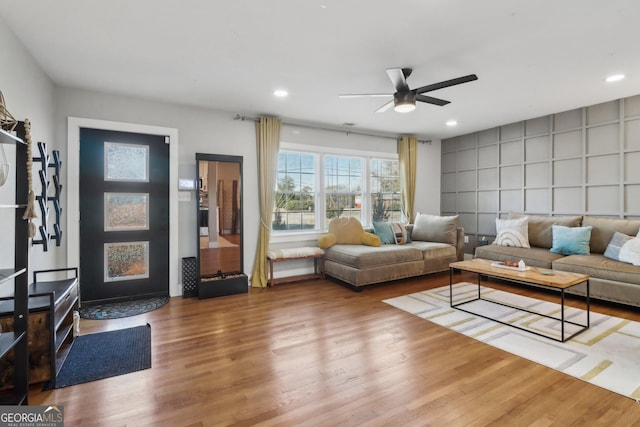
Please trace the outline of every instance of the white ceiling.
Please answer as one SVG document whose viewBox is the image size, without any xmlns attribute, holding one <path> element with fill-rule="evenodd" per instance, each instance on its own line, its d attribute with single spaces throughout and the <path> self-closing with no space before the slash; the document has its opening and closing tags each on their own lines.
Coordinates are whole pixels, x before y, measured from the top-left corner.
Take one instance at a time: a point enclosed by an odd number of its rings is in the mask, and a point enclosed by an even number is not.
<svg viewBox="0 0 640 427">
<path fill-rule="evenodd" d="M 291 121 L 314 122 L 336 127 L 350 121 L 356 128 L 386 133 L 413 133 L 422 137 L 443 138 L 640 93 L 640 51 L 638 44 L 639 0 L 411 0 L 81 0 L 0 0 L 0 14 L 50 77 L 58 85 L 125 94 L 228 111 L 231 116 L 269 114 Z M 374 112 L 387 100 L 380 98 L 338 99 L 340 93 L 393 93 L 393 87 L 384 69 L 411 66 L 414 70 L 407 83 L 413 88 L 473 73 L 477 74 L 480 80 L 428 93 L 452 102 L 443 107 L 420 103 L 412 113 Z M 605 84 L 605 76 L 623 72 L 628 78 L 615 84 Z M 289 91 L 287 99 L 276 99 L 271 92 L 280 87 Z M 446 120 L 457 119 L 458 127 L 447 128 Z"/>
</svg>

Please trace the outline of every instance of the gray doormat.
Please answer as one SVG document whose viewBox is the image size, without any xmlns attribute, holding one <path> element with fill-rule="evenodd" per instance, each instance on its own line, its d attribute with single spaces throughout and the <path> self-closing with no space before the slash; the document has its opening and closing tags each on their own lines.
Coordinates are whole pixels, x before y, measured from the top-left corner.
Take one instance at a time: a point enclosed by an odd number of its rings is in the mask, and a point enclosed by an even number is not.
<svg viewBox="0 0 640 427">
<path fill-rule="evenodd" d="M 100 304 L 94 305 L 83 305 L 79 310 L 80 318 L 95 320 L 112 319 L 133 316 L 145 313 L 160 308 L 169 302 L 169 296 L 157 297 L 122 302 Z"/>
</svg>

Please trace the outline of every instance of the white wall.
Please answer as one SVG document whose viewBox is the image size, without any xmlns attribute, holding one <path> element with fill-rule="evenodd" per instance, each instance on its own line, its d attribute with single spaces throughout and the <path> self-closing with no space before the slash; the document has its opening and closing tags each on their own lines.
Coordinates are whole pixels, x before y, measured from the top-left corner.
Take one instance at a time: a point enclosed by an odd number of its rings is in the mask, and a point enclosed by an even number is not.
<svg viewBox="0 0 640 427">
<path fill-rule="evenodd" d="M 416 188 L 415 203 L 414 208 L 416 212 L 437 215 L 441 215 L 441 198 L 440 194 L 441 166 L 441 141 L 436 139 L 429 143 L 418 143 L 418 150 Z"/>
<path fill-rule="evenodd" d="M 18 120 L 23 120 L 27 118 L 31 121 L 31 133 L 34 144 L 41 141 L 48 143 L 48 151 L 57 148 L 54 138 L 54 85 L 42 70 L 34 59 L 24 48 L 21 43 L 8 28 L 0 17 L 0 86 L 0 90 L 4 95 L 8 111 Z M 43 251 L 41 246 L 37 245 L 31 248 L 31 261 L 30 270 L 65 266 L 65 251 L 61 248 L 52 247 L 47 253 Z M 0 243 L 0 262 L 7 260 L 13 261 L 13 241 L 7 242 L 3 240 Z M 8 234 L 5 230 L 13 230 L 13 221 L 3 221 L 0 225 L 0 232 L 3 236 Z M 8 184 L 0 189 L 0 191 L 13 194 L 13 187 Z M 34 187 L 36 192 L 40 191 L 39 181 L 35 178 Z M 35 219 L 34 224 L 39 225 L 41 219 Z M 13 163 L 10 173 L 15 174 Z"/>
</svg>

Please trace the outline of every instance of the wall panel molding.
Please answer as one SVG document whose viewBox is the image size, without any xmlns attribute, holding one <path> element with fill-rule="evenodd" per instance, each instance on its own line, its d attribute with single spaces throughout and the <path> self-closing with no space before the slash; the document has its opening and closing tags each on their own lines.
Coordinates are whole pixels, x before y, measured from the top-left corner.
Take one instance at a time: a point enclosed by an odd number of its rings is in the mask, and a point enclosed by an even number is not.
<svg viewBox="0 0 640 427">
<path fill-rule="evenodd" d="M 469 239 L 465 252 L 472 253 L 479 242 L 485 239 L 491 241 L 495 236 L 495 217 L 506 217 L 510 210 L 539 215 L 589 215 L 619 218 L 640 219 L 640 95 L 504 125 L 448 139 L 442 140 L 442 164 L 441 197 L 442 215 L 460 215 L 460 223 Z"/>
</svg>

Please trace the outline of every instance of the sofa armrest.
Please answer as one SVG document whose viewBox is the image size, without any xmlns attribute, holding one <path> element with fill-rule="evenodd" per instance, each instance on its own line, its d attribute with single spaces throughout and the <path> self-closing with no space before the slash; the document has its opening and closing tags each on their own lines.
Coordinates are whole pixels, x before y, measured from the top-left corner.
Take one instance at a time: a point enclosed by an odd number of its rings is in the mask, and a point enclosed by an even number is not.
<svg viewBox="0 0 640 427">
<path fill-rule="evenodd" d="M 462 227 L 457 227 L 457 233 L 456 250 L 457 260 L 459 261 L 463 261 L 464 259 L 464 228 Z"/>
</svg>

